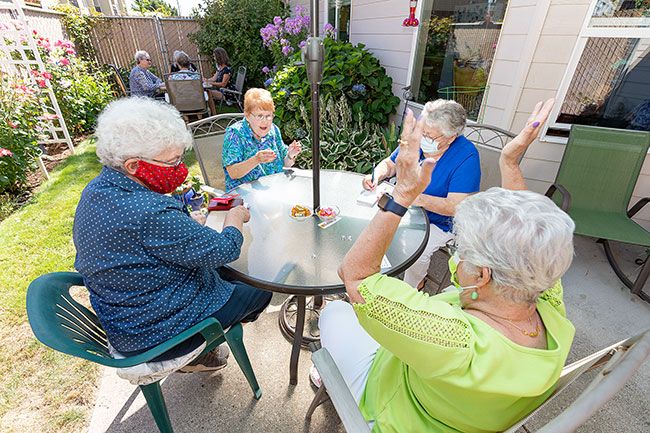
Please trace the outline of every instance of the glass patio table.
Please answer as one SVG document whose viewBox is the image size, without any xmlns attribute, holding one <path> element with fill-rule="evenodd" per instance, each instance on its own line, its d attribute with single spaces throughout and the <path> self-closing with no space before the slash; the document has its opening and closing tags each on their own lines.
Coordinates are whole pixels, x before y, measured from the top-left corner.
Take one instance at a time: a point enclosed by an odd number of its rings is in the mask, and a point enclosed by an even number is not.
<svg viewBox="0 0 650 433">
<path fill-rule="evenodd" d="M 303 340 L 306 296 L 320 296 L 342 293 L 346 290 L 336 271 L 344 256 L 375 214 L 378 208 L 357 204 L 357 198 L 362 191 L 362 175 L 343 171 L 321 170 L 321 207 L 336 206 L 340 209 L 340 220 L 325 228 L 319 227 L 320 219 L 315 215 L 300 221 L 290 217 L 291 208 L 297 204 L 312 206 L 312 182 L 311 171 L 287 169 L 282 173 L 263 177 L 253 182 L 241 185 L 229 192 L 239 194 L 250 207 L 251 220 L 243 226 L 244 239 L 240 256 L 237 260 L 225 266 L 224 271 L 229 277 L 249 284 L 260 289 L 294 295 L 297 304 L 295 329 L 290 364 L 290 383 L 296 385 L 298 357 Z M 420 207 L 412 207 L 403 218 L 382 263 L 382 273 L 396 275 L 408 268 L 422 253 L 429 237 L 429 224 L 425 213 Z M 209 214 L 205 225 L 221 231 L 226 212 L 217 211 Z"/>
</svg>

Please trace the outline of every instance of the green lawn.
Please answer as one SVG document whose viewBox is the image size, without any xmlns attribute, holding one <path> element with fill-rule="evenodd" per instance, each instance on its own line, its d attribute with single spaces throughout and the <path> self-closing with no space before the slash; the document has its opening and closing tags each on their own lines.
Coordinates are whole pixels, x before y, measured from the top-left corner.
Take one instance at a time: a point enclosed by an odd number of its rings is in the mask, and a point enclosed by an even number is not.
<svg viewBox="0 0 650 433">
<path fill-rule="evenodd" d="M 51 179 L 42 185 L 28 205 L 0 222 L 0 362 L 0 431 L 4 433 L 17 432 L 76 432 L 85 430 L 94 401 L 99 369 L 95 364 L 55 352 L 36 341 L 27 322 L 25 307 L 25 296 L 28 285 L 33 279 L 47 272 L 73 270 L 75 250 L 72 240 L 73 218 L 80 194 L 87 183 L 101 171 L 93 143 L 87 141 L 76 148 L 76 153 L 61 164 L 51 175 Z M 199 174 L 198 164 L 191 154 L 187 161 L 191 174 Z"/>
</svg>

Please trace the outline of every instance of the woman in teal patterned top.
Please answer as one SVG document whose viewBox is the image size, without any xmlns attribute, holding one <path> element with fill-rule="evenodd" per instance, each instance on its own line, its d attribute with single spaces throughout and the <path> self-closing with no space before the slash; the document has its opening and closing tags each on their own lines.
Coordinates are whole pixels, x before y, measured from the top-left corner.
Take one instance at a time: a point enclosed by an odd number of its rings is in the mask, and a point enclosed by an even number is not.
<svg viewBox="0 0 650 433">
<path fill-rule="evenodd" d="M 263 176 L 281 172 L 284 166 L 290 167 L 295 163 L 295 159 L 301 150 L 300 142 L 294 141 L 288 146 L 284 144 L 279 129 L 273 122 L 275 108 L 271 94 L 266 89 L 252 88 L 247 91 L 244 97 L 244 110 L 245 118 L 227 128 L 225 135 L 222 153 L 222 162 L 225 173 L 226 189 L 230 190 L 243 183 L 251 182 Z"/>
</svg>

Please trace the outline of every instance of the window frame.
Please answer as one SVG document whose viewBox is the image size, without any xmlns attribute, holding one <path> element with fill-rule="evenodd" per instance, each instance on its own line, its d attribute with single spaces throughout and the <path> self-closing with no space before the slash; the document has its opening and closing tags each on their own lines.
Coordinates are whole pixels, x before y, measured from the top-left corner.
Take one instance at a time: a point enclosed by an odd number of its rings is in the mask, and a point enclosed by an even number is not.
<svg viewBox="0 0 650 433">
<path fill-rule="evenodd" d="M 599 0 L 592 0 L 582 25 L 564 75 L 555 97 L 556 102 L 549 116 L 549 119 L 557 119 L 558 115 L 566 97 L 568 91 L 589 38 L 599 38 L 646 39 L 650 38 L 650 27 L 591 27 L 590 22 L 597 4 Z M 569 131 L 573 124 L 558 122 L 554 120 L 546 122 L 538 141 L 560 144 L 565 144 L 569 141 L 567 137 L 561 137 L 547 134 L 550 129 Z"/>
</svg>

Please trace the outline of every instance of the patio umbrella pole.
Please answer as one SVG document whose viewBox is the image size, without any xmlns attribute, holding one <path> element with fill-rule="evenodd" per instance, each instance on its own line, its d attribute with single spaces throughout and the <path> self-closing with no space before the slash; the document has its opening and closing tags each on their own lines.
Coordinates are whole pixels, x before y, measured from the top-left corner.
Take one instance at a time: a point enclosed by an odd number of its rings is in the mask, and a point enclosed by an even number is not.
<svg viewBox="0 0 650 433">
<path fill-rule="evenodd" d="M 319 20 L 318 11 L 318 0 L 311 0 L 311 34 L 302 52 L 307 70 L 307 75 L 311 85 L 311 92 L 312 106 L 311 121 L 312 131 L 311 135 L 312 143 L 313 176 L 313 204 L 314 212 L 320 205 L 320 127 L 319 120 L 320 116 L 319 109 L 319 88 L 322 78 L 323 71 L 324 51 L 323 43 L 322 39 L 318 37 L 318 24 Z"/>
</svg>

